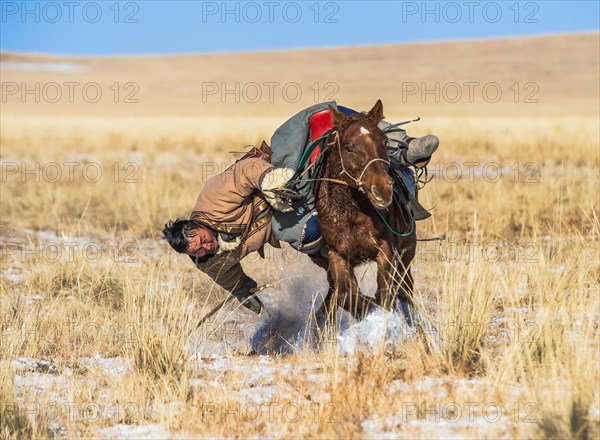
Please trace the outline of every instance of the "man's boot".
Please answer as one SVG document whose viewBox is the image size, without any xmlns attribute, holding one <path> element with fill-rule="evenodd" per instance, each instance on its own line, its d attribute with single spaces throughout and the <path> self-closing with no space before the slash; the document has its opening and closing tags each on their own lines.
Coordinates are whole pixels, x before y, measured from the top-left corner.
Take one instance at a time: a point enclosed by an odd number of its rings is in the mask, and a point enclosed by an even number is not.
<svg viewBox="0 0 600 440">
<path fill-rule="evenodd" d="M 241 304 L 253 312 L 259 315 L 263 308 L 262 303 L 259 298 L 254 294 L 261 289 L 257 289 L 257 284 L 254 280 L 247 276 L 246 275 L 242 286 L 236 290 L 232 291 L 231 294 L 236 297 Z"/>
<path fill-rule="evenodd" d="M 432 155 L 437 149 L 439 145 L 439 139 L 434 135 L 427 135 L 419 138 L 415 138 L 408 136 L 405 130 L 399 127 L 391 127 L 391 123 L 383 119 L 377 126 L 385 133 L 388 138 L 387 150 L 393 166 L 413 166 L 416 168 L 423 168 L 430 160 Z"/>
<path fill-rule="evenodd" d="M 439 139 L 434 135 L 430 134 L 419 138 L 409 138 L 408 145 L 405 156 L 407 161 L 416 168 L 422 168 L 428 164 L 432 155 L 437 149 L 439 145 Z"/>
</svg>

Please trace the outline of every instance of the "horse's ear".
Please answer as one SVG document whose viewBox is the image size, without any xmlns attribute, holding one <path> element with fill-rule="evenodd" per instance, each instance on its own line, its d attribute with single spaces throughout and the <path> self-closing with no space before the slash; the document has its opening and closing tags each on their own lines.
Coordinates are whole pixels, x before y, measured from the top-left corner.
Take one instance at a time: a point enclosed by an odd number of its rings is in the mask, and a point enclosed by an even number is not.
<svg viewBox="0 0 600 440">
<path fill-rule="evenodd" d="M 384 118 L 383 111 L 383 106 L 382 102 L 379 98 L 372 109 L 368 112 L 367 117 L 371 120 L 377 124 L 378 123 Z"/>
<path fill-rule="evenodd" d="M 346 118 L 344 114 L 340 112 L 336 109 L 330 105 L 329 106 L 329 110 L 332 116 L 333 121 L 335 126 L 339 128 L 342 127 Z"/>
</svg>

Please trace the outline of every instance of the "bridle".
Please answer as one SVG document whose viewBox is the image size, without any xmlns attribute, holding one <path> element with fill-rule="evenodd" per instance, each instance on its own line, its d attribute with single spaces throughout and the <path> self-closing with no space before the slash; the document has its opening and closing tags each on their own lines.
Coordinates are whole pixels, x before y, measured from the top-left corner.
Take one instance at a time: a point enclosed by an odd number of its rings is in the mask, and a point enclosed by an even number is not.
<svg viewBox="0 0 600 440">
<path fill-rule="evenodd" d="M 345 174 L 356 183 L 357 189 L 363 193 L 367 192 L 362 181 L 364 174 L 369 166 L 376 161 L 380 161 L 385 163 L 389 166 L 391 162 L 380 158 L 373 159 L 368 162 L 363 169 L 358 178 L 354 178 L 345 168 L 341 148 L 341 144 L 339 136 L 339 132 L 336 130 L 331 133 L 335 138 L 328 146 L 335 144 L 337 145 L 340 156 L 340 161 L 342 168 L 340 175 Z M 415 224 L 414 217 L 411 210 L 404 206 L 409 218 L 409 228 L 407 232 L 398 231 L 390 225 L 379 209 L 375 209 L 377 215 L 388 230 L 393 234 L 400 237 L 407 237 L 414 233 L 414 228 Z M 393 195 L 393 202 L 397 203 L 401 211 L 403 206 Z M 392 185 L 394 184 L 393 178 L 390 178 Z M 402 215 L 404 217 L 403 212 Z"/>
<path fill-rule="evenodd" d="M 379 161 L 384 163 L 390 167 L 390 161 L 380 158 L 375 158 L 371 160 L 365 165 L 357 179 L 351 175 L 346 169 L 342 152 L 339 131 L 335 130 L 330 135 L 334 135 L 334 139 L 327 146 L 337 145 L 340 157 L 340 162 L 342 169 L 340 175 L 345 175 L 351 179 L 355 184 L 358 190 L 363 193 L 368 193 L 364 186 L 363 178 L 366 171 L 371 164 Z"/>
</svg>

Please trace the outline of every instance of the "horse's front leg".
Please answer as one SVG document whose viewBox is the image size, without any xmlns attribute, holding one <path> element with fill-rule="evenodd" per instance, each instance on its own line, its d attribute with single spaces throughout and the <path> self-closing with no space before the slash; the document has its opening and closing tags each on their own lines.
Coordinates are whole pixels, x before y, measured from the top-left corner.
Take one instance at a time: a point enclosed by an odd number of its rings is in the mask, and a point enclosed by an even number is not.
<svg viewBox="0 0 600 440">
<path fill-rule="evenodd" d="M 359 319 L 366 316 L 371 307 L 371 301 L 367 298 L 360 294 L 359 287 L 349 262 L 334 251 L 330 249 L 329 254 L 329 267 L 332 278 L 334 290 L 334 294 L 337 298 L 337 303 L 343 308 L 353 315 L 355 318 Z"/>
<path fill-rule="evenodd" d="M 334 326 L 338 308 L 337 297 L 335 292 L 333 279 L 328 271 L 327 275 L 329 286 L 328 292 L 318 310 L 316 311 L 315 316 L 317 326 L 322 330 L 327 326 L 331 328 Z"/>
<path fill-rule="evenodd" d="M 413 290 L 413 279 L 410 268 L 411 264 L 416 252 L 416 237 L 411 236 L 406 238 L 399 243 L 399 251 L 395 258 L 397 262 L 396 267 L 398 290 L 397 295 L 399 300 L 407 300 L 412 302 Z"/>
<path fill-rule="evenodd" d="M 311 260 L 317 265 L 325 270 L 327 274 L 328 286 L 328 291 L 322 303 L 315 313 L 315 317 L 317 326 L 322 329 L 327 325 L 332 326 L 335 324 L 335 319 L 338 308 L 336 299 L 334 293 L 333 281 L 329 267 L 329 259 L 319 256 L 310 256 Z"/>
<path fill-rule="evenodd" d="M 395 294 L 392 294 L 394 282 L 393 263 L 394 257 L 394 253 L 392 245 L 388 240 L 380 240 L 378 251 L 376 258 L 377 270 L 377 290 L 375 294 L 375 301 L 379 306 L 389 310 L 393 309 L 395 302 Z"/>
<path fill-rule="evenodd" d="M 415 324 L 414 319 L 415 312 L 413 298 L 413 291 L 414 283 L 410 268 L 411 264 L 416 252 L 416 236 L 413 235 L 406 238 L 400 242 L 398 247 L 399 253 L 396 257 L 395 273 L 397 273 L 397 283 L 398 287 L 395 296 L 397 302 L 399 302 L 401 310 L 407 322 L 411 326 Z"/>
</svg>

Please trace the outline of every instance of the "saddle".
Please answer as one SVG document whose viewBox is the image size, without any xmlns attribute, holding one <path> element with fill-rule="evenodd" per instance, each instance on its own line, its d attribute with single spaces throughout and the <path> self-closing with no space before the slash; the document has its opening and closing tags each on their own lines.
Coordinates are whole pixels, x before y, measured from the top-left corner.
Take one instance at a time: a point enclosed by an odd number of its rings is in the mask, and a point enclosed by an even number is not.
<svg viewBox="0 0 600 440">
<path fill-rule="evenodd" d="M 328 109 L 314 113 L 309 120 L 309 143 L 323 135 L 334 127 L 333 119 Z M 272 154 L 272 151 L 264 139 L 259 147 L 254 146 L 240 158 L 235 161 L 238 162 L 250 158 L 259 158 L 270 163 Z M 320 154 L 320 146 L 317 146 L 310 157 L 310 163 L 313 163 Z"/>
<path fill-rule="evenodd" d="M 328 109 L 314 113 L 309 119 L 309 137 L 307 145 L 322 136 L 334 127 L 334 124 L 332 116 Z M 270 163 L 272 155 L 272 150 L 264 139 L 259 147 L 254 146 L 240 158 L 236 160 L 236 163 L 242 160 L 253 158 L 258 158 Z M 317 159 L 321 151 L 320 145 L 317 145 L 311 155 L 309 161 L 310 165 Z"/>
<path fill-rule="evenodd" d="M 309 120 L 310 136 L 309 143 L 318 138 L 322 136 L 334 127 L 333 117 L 328 109 L 317 112 L 311 116 Z M 311 155 L 309 160 L 311 164 L 319 157 L 321 150 L 319 144 L 315 149 Z"/>
<path fill-rule="evenodd" d="M 309 143 L 322 136 L 332 129 L 334 128 L 334 122 L 329 109 L 322 110 L 315 113 L 310 117 L 309 122 L 310 134 Z M 338 110 L 347 116 L 357 112 L 355 110 L 342 106 L 337 105 Z M 321 151 L 318 145 L 310 156 L 310 164 L 312 164 L 318 157 Z"/>
</svg>

